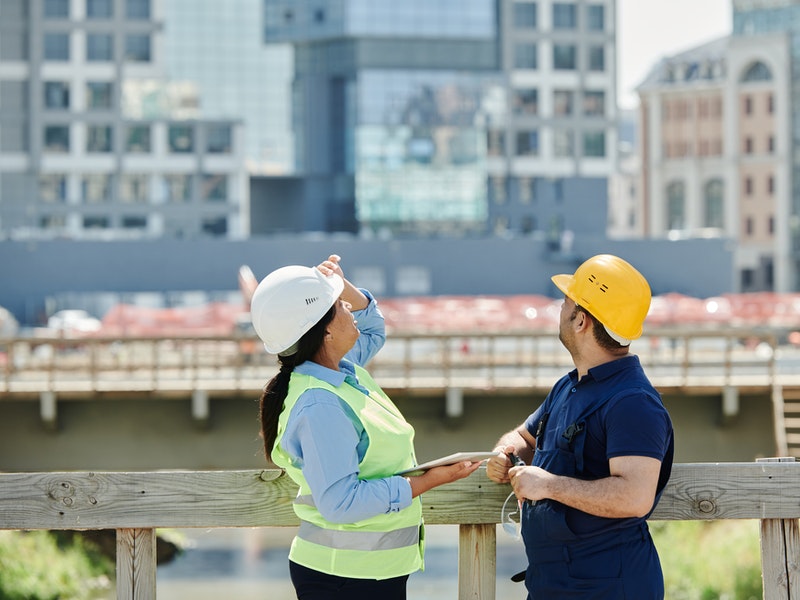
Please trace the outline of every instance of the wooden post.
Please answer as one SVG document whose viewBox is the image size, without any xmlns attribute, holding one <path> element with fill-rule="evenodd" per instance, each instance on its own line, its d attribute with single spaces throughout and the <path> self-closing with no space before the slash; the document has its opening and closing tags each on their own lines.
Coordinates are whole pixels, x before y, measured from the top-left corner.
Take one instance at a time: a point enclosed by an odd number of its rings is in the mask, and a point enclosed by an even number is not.
<svg viewBox="0 0 800 600">
<path fill-rule="evenodd" d="M 154 600 L 156 596 L 156 538 L 155 529 L 138 529 L 117 529 L 117 548 L 116 565 L 117 587 L 117 600 Z"/>
<path fill-rule="evenodd" d="M 52 391 L 44 391 L 40 393 L 40 415 L 43 426 L 49 431 L 55 431 L 58 429 L 57 410 L 57 403 L 56 394 Z"/>
<path fill-rule="evenodd" d="M 798 562 L 800 558 L 800 532 L 797 519 L 761 519 L 761 550 L 763 593 L 764 600 L 800 600 L 800 566 Z M 796 462 L 794 457 L 757 459 L 757 462 Z"/>
<path fill-rule="evenodd" d="M 496 593 L 496 526 L 493 522 L 489 524 L 459 525 L 458 578 L 458 600 L 494 600 Z"/>
</svg>

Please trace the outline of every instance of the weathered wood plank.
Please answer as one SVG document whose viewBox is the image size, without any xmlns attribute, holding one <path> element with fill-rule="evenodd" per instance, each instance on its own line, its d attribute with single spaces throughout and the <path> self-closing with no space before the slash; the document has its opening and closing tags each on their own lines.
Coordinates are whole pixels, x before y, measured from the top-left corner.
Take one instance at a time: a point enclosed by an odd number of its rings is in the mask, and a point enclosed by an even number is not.
<svg viewBox="0 0 800 600">
<path fill-rule="evenodd" d="M 156 598 L 156 571 L 157 567 L 156 552 L 156 535 L 154 529 L 118 529 L 116 548 L 117 600 L 151 600 Z"/>
<path fill-rule="evenodd" d="M 463 525 L 459 527 L 458 576 L 459 580 L 458 591 L 458 600 L 494 600 L 496 595 L 496 527 L 492 524 L 482 524 L 480 525 Z"/>
<path fill-rule="evenodd" d="M 92 472 L 21 473 L 0 473 L 0 529 L 80 529 L 113 528 L 291 526 L 298 522 L 290 506 L 297 490 L 295 484 L 278 470 L 243 470 L 236 471 Z M 658 520 L 758 519 L 792 519 L 800 517 L 800 463 L 692 463 L 675 465 L 672 477 L 652 518 Z M 486 477 L 484 468 L 468 478 L 427 492 L 422 499 L 425 519 L 428 524 L 494 524 L 499 522 L 502 504 L 508 493 L 508 486 L 495 484 Z"/>
</svg>

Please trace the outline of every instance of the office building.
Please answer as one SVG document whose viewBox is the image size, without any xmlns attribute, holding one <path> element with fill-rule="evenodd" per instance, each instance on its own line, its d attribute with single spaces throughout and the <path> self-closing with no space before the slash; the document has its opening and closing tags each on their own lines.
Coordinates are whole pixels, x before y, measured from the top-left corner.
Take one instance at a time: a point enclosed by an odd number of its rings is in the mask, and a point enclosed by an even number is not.
<svg viewBox="0 0 800 600">
<path fill-rule="evenodd" d="M 0 231 L 10 238 L 129 239 L 169 237 L 190 238 L 208 236 L 240 239 L 249 231 L 247 178 L 243 160 L 241 123 L 231 120 L 202 121 L 190 118 L 194 94 L 165 80 L 163 69 L 163 17 L 159 0 L 0 0 Z"/>
<path fill-rule="evenodd" d="M 291 83 L 293 60 L 291 44 L 263 44 L 262 0 L 162 0 L 164 23 L 164 69 L 166 78 L 172 82 L 180 82 L 194 86 L 198 97 L 197 116 L 205 120 L 234 119 L 243 121 L 243 149 L 248 173 L 255 175 L 283 175 L 294 172 L 294 152 L 291 125 Z"/>
<path fill-rule="evenodd" d="M 574 233 L 605 231 L 608 179 L 616 165 L 615 1 L 559 2 L 548 0 L 443 0 L 438 2 L 374 0 L 305 1 L 264 0 L 266 43 L 292 43 L 295 49 L 294 116 L 297 179 L 262 182 L 265 188 L 253 197 L 252 218 L 255 232 L 261 223 L 271 231 L 292 230 L 347 231 L 368 235 L 546 235 L 559 246 Z"/>
</svg>

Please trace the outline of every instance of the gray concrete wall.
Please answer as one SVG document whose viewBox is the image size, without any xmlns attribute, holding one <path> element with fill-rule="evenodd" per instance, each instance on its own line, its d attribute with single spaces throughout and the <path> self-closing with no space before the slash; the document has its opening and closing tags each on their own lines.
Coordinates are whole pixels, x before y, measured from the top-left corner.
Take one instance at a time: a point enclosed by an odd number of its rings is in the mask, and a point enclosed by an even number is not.
<svg viewBox="0 0 800 600">
<path fill-rule="evenodd" d="M 208 469 L 244 469 L 266 467 L 259 436 L 257 399 L 260 391 L 255 389 L 251 396 L 234 399 L 212 399 L 209 429 L 200 429 L 192 419 L 190 400 L 165 400 L 137 397 L 110 400 L 64 401 L 58 404 L 59 431 L 45 431 L 39 418 L 38 402 L 0 401 L 0 471 Z M 676 462 L 753 461 L 756 457 L 775 456 L 771 406 L 769 396 L 742 396 L 740 414 L 724 426 L 720 424 L 721 405 L 719 397 L 672 396 L 664 399 L 676 426 Z M 394 397 L 395 402 L 416 430 L 417 458 L 422 461 L 462 450 L 491 450 L 500 435 L 520 423 L 543 401 L 543 397 L 493 396 L 464 398 L 464 415 L 455 421 L 444 418 L 444 397 Z"/>
<path fill-rule="evenodd" d="M 163 240 L 143 242 L 0 241 L 0 305 L 11 311 L 23 324 L 34 324 L 44 318 L 45 298 L 71 293 L 109 292 L 118 293 L 189 291 L 236 291 L 238 266 L 248 264 L 259 279 L 284 264 L 315 264 L 333 252 L 342 255 L 344 269 L 356 267 L 380 267 L 386 271 L 387 297 L 395 296 L 394 280 L 399 267 L 420 265 L 430 270 L 433 295 L 530 294 L 557 295 L 549 276 L 561 272 L 570 272 L 583 260 L 597 253 L 614 253 L 630 261 L 648 277 L 654 294 L 678 292 L 701 298 L 734 291 L 732 253 L 726 240 L 646 241 L 612 241 L 595 238 L 576 238 L 570 254 L 549 252 L 545 239 L 526 238 L 362 240 L 349 236 L 306 236 L 258 238 L 244 241 L 208 240 Z"/>
</svg>

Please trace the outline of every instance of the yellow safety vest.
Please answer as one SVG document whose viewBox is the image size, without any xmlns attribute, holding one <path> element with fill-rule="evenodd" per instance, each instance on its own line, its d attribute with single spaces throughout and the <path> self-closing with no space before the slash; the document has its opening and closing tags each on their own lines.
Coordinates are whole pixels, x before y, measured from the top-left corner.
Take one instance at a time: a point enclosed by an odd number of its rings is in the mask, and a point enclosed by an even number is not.
<svg viewBox="0 0 800 600">
<path fill-rule="evenodd" d="M 414 429 L 364 368 L 356 366 L 356 373 L 360 384 L 371 392 L 369 396 L 345 382 L 337 387 L 312 376 L 293 373 L 279 421 L 277 438 L 271 456 L 274 463 L 284 469 L 300 487 L 293 509 L 302 521 L 297 535 L 292 542 L 289 557 L 293 562 L 324 573 L 350 578 L 383 579 L 409 574 L 423 568 L 424 531 L 419 497 L 414 498 L 410 506 L 397 512 L 382 514 L 353 523 L 345 524 L 328 522 L 317 509 L 301 469 L 294 465 L 291 458 L 281 447 L 280 443 L 290 413 L 300 395 L 308 389 L 319 388 L 328 390 L 347 403 L 361 422 L 369 438 L 369 445 L 359 467 L 359 478 L 363 480 L 387 478 L 416 464 L 413 446 Z"/>
</svg>

